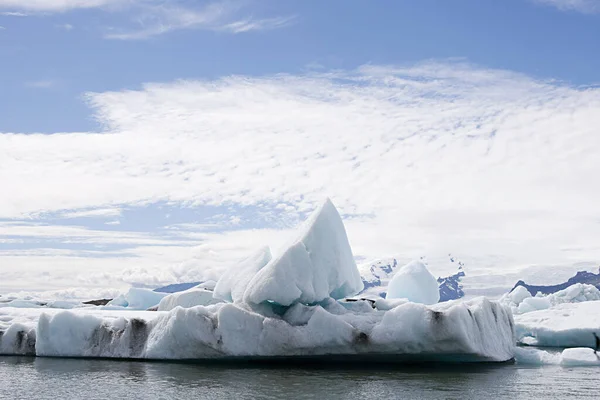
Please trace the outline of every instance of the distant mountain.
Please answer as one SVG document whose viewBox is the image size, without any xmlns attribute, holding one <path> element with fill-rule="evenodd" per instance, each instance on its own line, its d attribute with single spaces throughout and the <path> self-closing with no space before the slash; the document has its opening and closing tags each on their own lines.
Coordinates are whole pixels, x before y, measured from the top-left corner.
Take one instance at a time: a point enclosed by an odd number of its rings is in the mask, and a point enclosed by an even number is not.
<svg viewBox="0 0 600 400">
<path fill-rule="evenodd" d="M 439 287 L 440 293 L 440 302 L 444 302 L 446 301 L 453 300 L 464 297 L 464 293 L 460 281 L 460 279 L 466 275 L 461 269 L 459 272 L 451 276 L 444 278 L 438 278 Z"/>
<path fill-rule="evenodd" d="M 550 294 L 567 288 L 577 283 L 589 284 L 594 286 L 600 290 L 600 269 L 598 275 L 591 272 L 583 271 L 577 272 L 575 276 L 569 279 L 567 282 L 555 285 L 530 285 L 521 280 L 517 282 L 511 291 L 519 286 L 523 286 L 529 291 L 532 296 L 535 296 L 539 291 L 543 294 Z"/>
</svg>

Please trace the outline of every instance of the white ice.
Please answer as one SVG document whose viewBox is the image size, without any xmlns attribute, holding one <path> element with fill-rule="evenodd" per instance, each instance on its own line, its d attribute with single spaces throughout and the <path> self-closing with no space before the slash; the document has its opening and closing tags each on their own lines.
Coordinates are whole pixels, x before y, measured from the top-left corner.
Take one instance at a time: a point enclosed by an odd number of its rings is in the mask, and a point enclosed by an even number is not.
<svg viewBox="0 0 600 400">
<path fill-rule="evenodd" d="M 158 305 L 158 311 L 169 311 L 177 307 L 188 308 L 201 305 L 201 306 L 205 306 L 219 303 L 222 301 L 213 297 L 213 292 L 204 288 L 196 287 L 184 291 L 178 292 L 168 295 L 161 299 Z"/>
<path fill-rule="evenodd" d="M 560 304 L 548 309 L 530 312 L 514 316 L 517 341 L 531 345 L 554 347 L 595 347 L 595 339 L 593 333 L 600 335 L 600 301 L 590 301 L 586 302 Z"/>
<path fill-rule="evenodd" d="M 166 293 L 156 292 L 149 289 L 139 288 L 135 288 L 131 287 L 127 293 L 120 295 L 108 303 L 106 308 L 119 307 L 134 310 L 146 310 L 158 305 L 163 298 L 168 295 Z"/>
<path fill-rule="evenodd" d="M 584 366 L 600 366 L 600 354 L 596 354 L 593 349 L 585 347 L 581 347 L 564 349 L 562 352 L 551 352 L 535 348 L 517 347 L 515 350 L 515 359 L 518 364 L 531 365 L 559 365 L 567 367 Z"/>
<path fill-rule="evenodd" d="M 439 300 L 439 286 L 436 279 L 422 262 L 418 261 L 414 261 L 400 268 L 394 275 L 389 284 L 386 299 L 407 299 L 412 302 L 424 304 L 436 304 Z"/>
<path fill-rule="evenodd" d="M 244 294 L 243 299 L 245 303 L 258 304 L 265 302 L 273 302 L 286 306 L 296 303 L 313 304 L 329 298 L 340 299 L 360 292 L 364 286 L 357 268 L 342 220 L 334 205 L 328 198 L 304 224 L 300 231 L 300 235 L 278 256 L 272 260 L 254 276 Z"/>
<path fill-rule="evenodd" d="M 575 303 L 600 300 L 600 291 L 593 285 L 577 283 L 565 289 L 549 295 L 536 294 L 536 296 L 532 296 L 526 288 L 522 286 L 518 286 L 512 291 L 502 296 L 500 302 L 510 307 L 514 314 L 522 314 L 551 308 L 560 304 L 571 303 Z"/>
<path fill-rule="evenodd" d="M 513 320 L 509 310 L 497 303 L 480 298 L 465 302 L 455 302 L 440 304 L 430 307 L 420 304 L 406 303 L 386 312 L 365 308 L 361 312 L 348 310 L 338 302 L 330 299 L 317 306 L 308 306 L 297 303 L 280 316 L 274 314 L 267 316 L 264 308 L 260 313 L 244 304 L 227 303 L 189 308 L 177 307 L 169 312 L 152 312 L 68 310 L 64 311 L 34 309 L 28 310 L 0 309 L 0 319 L 4 325 L 0 346 L 2 354 L 23 354 L 24 349 L 40 356 L 64 356 L 175 359 L 197 359 L 250 356 L 267 357 L 272 356 L 385 354 L 389 356 L 471 361 L 506 361 L 514 356 Z"/>
<path fill-rule="evenodd" d="M 254 254 L 228 269 L 217 282 L 214 288 L 214 298 L 229 302 L 241 302 L 249 283 L 253 278 L 257 272 L 267 265 L 271 261 L 272 257 L 269 247 L 265 246 Z"/>
</svg>

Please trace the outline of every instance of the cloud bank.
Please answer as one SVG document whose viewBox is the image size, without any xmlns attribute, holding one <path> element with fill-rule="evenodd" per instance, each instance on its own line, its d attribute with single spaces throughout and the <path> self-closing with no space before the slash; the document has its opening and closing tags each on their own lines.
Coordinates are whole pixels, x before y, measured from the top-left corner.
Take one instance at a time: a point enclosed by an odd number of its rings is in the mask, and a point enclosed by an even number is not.
<svg viewBox="0 0 600 400">
<path fill-rule="evenodd" d="M 96 286 L 118 282 L 157 283 L 167 280 L 195 278 L 213 277 L 253 247 L 280 239 L 273 216 L 292 215 L 295 222 L 328 195 L 342 211 L 356 256 L 367 258 L 397 254 L 405 258 L 456 253 L 470 265 L 471 288 L 509 287 L 526 270 L 537 280 L 561 279 L 575 270 L 600 262 L 600 210 L 597 206 L 600 190 L 597 183 L 600 112 L 600 89 L 541 80 L 509 71 L 487 69 L 459 62 L 431 62 L 408 66 L 366 66 L 350 71 L 310 72 L 302 75 L 232 76 L 214 80 L 148 84 L 138 90 L 86 94 L 86 98 L 105 131 L 92 133 L 60 133 L 48 135 L 8 133 L 0 134 L 0 177 L 5 195 L 0 197 L 0 218 L 20 220 L 54 212 L 66 214 L 161 202 L 200 209 L 204 207 L 261 208 L 263 229 L 228 228 L 227 232 L 196 232 L 189 237 L 196 242 L 175 243 L 171 246 L 144 241 L 112 259 L 44 255 L 36 257 L 2 256 L 2 263 L 14 277 L 27 268 L 58 268 L 63 280 L 78 267 L 79 283 Z M 7 230 L 5 239 L 24 238 L 23 228 Z M 120 211 L 97 211 L 114 219 Z M 138 271 L 124 278 L 122 270 Z"/>
</svg>

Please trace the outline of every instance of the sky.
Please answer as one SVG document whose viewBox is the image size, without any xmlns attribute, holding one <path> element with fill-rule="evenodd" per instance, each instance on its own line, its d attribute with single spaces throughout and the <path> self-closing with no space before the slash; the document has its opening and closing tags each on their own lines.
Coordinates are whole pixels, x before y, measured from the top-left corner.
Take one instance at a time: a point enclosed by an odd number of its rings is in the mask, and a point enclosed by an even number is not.
<svg viewBox="0 0 600 400">
<path fill-rule="evenodd" d="M 465 287 L 473 293 L 501 293 L 521 278 L 537 284 L 561 282 L 578 270 L 597 270 L 600 260 L 599 156 L 600 91 L 600 0 L 508 0 L 330 1 L 0 0 L 0 293 L 39 293 L 50 297 L 79 298 L 110 295 L 129 286 L 154 287 L 169 283 L 213 279 L 262 245 L 282 248 L 305 217 L 328 196 L 342 214 L 355 256 L 360 263 L 391 256 L 404 261 L 426 256 L 435 275 L 454 272 L 447 255 L 452 253 L 465 263 Z"/>
</svg>

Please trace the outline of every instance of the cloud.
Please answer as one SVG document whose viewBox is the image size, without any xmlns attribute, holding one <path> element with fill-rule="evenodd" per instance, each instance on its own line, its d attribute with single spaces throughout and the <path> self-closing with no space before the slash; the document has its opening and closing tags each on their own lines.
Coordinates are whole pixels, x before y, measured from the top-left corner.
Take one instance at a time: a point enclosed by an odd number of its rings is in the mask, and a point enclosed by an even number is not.
<svg viewBox="0 0 600 400">
<path fill-rule="evenodd" d="M 296 17 L 277 17 L 275 18 L 270 18 L 254 20 L 255 19 L 248 19 L 237 21 L 223 25 L 219 30 L 226 31 L 233 33 L 239 33 L 253 31 L 257 31 L 277 29 L 291 25 L 294 21 Z"/>
<path fill-rule="evenodd" d="M 128 6 L 131 4 L 136 2 L 136 0 L 0 0 L 0 9 L 20 10 L 18 12 L 12 11 L 3 13 L 3 15 L 24 16 L 20 11 L 22 10 L 36 12 L 63 12 L 78 9 L 87 9 L 111 6 Z"/>
<path fill-rule="evenodd" d="M 129 40 L 141 40 L 178 30 L 200 29 L 233 33 L 276 29 L 291 25 L 293 17 L 280 17 L 260 19 L 249 18 L 231 21 L 238 15 L 240 7 L 234 3 L 228 2 L 215 2 L 198 9 L 194 9 L 180 6 L 163 4 L 159 5 L 147 5 L 141 8 L 135 19 L 139 28 L 125 31 L 113 29 L 104 36 L 108 39 Z"/>
<path fill-rule="evenodd" d="M 74 29 L 74 26 L 70 24 L 58 24 L 60 25 L 55 25 L 56 28 L 66 31 L 70 31 Z"/>
<path fill-rule="evenodd" d="M 600 13 L 600 1 L 596 0 L 530 0 L 537 3 L 545 5 L 552 6 L 564 11 L 575 11 L 588 14 Z"/>
<path fill-rule="evenodd" d="M 102 232 L 89 234 L 64 228 L 4 226 L 5 239 L 68 233 L 80 243 L 119 243 L 131 246 L 123 254 L 89 261 L 84 257 L 1 257 L 7 275 L 23 284 L 35 276 L 19 277 L 22 271 L 59 268 L 54 285 L 77 286 L 72 273 L 77 270 L 86 285 L 96 286 L 135 281 L 156 282 L 214 277 L 257 245 L 273 243 L 287 237 L 276 222 L 290 214 L 294 223 L 329 195 L 344 216 L 354 251 L 362 259 L 391 255 L 407 258 L 431 256 L 434 273 L 446 273 L 436 262 L 451 252 L 465 261 L 469 269 L 466 286 L 475 290 L 512 286 L 515 277 L 543 282 L 561 280 L 577 269 L 600 263 L 600 214 L 596 199 L 600 197 L 600 186 L 595 184 L 600 164 L 596 150 L 600 144 L 595 127 L 600 124 L 600 89 L 542 80 L 510 71 L 489 69 L 462 62 L 428 62 L 406 66 L 365 66 L 349 71 L 312 70 L 300 75 L 234 76 L 213 80 L 147 84 L 138 90 L 89 93 L 85 97 L 105 129 L 102 133 L 0 134 L 0 179 L 4 190 L 0 200 L 0 217 L 17 219 L 67 210 L 117 208 L 160 202 L 194 208 L 221 207 L 222 221 L 252 207 L 262 229 L 254 230 L 231 224 L 227 232 L 185 231 L 179 236 L 166 230 L 146 238 L 130 232 L 123 237 Z M 106 273 L 107 278 L 85 281 L 90 273 Z M 123 269 L 147 271 L 122 277 Z"/>
<path fill-rule="evenodd" d="M 27 82 L 26 81 L 25 86 L 32 88 L 45 89 L 50 89 L 55 87 L 58 83 L 57 81 L 53 80 L 39 80 L 37 81 L 33 81 Z"/>
<path fill-rule="evenodd" d="M 27 14 L 20 12 L 0 12 L 0 16 L 5 16 L 20 17 L 24 17 L 28 16 Z"/>
</svg>

